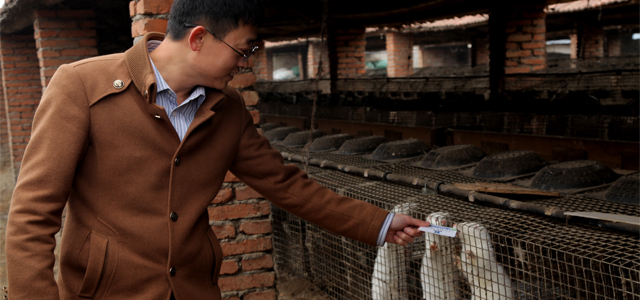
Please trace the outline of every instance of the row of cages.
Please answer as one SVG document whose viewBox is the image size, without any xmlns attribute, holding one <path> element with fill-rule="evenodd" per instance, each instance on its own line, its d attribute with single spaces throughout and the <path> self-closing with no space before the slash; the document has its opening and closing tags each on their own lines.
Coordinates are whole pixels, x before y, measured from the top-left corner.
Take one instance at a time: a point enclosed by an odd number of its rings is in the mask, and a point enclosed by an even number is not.
<svg viewBox="0 0 640 300">
<path fill-rule="evenodd" d="M 396 213 L 402 213 L 442 226 L 456 228 L 457 234 L 454 238 L 427 233 L 406 247 L 389 244 L 377 248 L 339 236 L 273 206 L 272 215 L 276 267 L 278 271 L 309 278 L 332 299 L 416 299 L 626 299 L 640 299 L 640 245 L 638 236 L 586 224 L 557 220 L 533 213 L 511 210 L 470 201 L 466 198 L 384 181 L 378 181 L 333 170 L 293 163 L 306 171 L 313 180 L 337 193 L 367 202 Z M 317 153 L 310 157 L 381 171 L 427 179 L 448 184 L 477 182 L 478 180 L 455 172 L 419 169 L 410 165 L 411 161 L 388 163 L 369 160 L 362 157 Z M 527 202 L 551 205 L 574 211 L 595 211 L 607 213 L 620 213 L 640 217 L 639 206 L 606 202 L 574 195 L 564 195 L 560 198 L 528 197 Z M 280 152 L 299 153 L 300 149 L 279 148 Z"/>
<path fill-rule="evenodd" d="M 391 124 L 391 125 L 471 130 L 495 132 L 598 139 L 606 140 L 637 141 L 640 135 L 639 117 L 627 116 L 593 115 L 575 115 L 571 114 L 553 115 L 542 115 L 530 113 L 504 112 L 444 112 L 422 111 L 391 111 L 369 110 L 364 107 L 321 107 L 316 107 L 315 118 L 355 122 Z M 262 103 L 258 107 L 262 114 L 268 115 L 292 116 L 305 118 L 311 115 L 312 106 L 292 105 L 277 103 Z"/>
<path fill-rule="evenodd" d="M 283 94 L 293 94 L 307 98 L 311 98 L 317 94 L 323 95 L 330 93 L 355 100 L 363 98 L 383 98 L 405 100 L 428 98 L 432 100 L 463 96 L 467 97 L 475 95 L 485 99 L 489 96 L 490 84 L 490 76 L 453 76 L 446 77 L 390 78 L 340 79 L 336 80 L 332 92 L 329 80 L 321 80 L 317 82 L 312 80 L 288 82 L 260 82 L 255 86 L 256 90 L 264 94 L 274 93 Z M 539 100 L 550 102 L 586 95 L 604 106 L 619 105 L 628 105 L 638 100 L 638 94 L 640 90 L 640 75 L 637 68 L 630 70 L 591 72 L 519 74 L 506 76 L 498 82 L 500 89 L 508 99 Z"/>
</svg>

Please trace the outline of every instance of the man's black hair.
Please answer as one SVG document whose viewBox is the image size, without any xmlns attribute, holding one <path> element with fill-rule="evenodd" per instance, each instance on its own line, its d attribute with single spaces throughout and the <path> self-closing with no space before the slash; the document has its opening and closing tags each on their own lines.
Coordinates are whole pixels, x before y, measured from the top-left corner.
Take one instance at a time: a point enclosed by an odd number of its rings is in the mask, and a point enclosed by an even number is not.
<svg viewBox="0 0 640 300">
<path fill-rule="evenodd" d="M 175 41 L 182 40 L 190 29 L 183 24 L 188 23 L 204 26 L 215 33 L 218 37 L 222 39 L 231 31 L 239 27 L 241 23 L 247 25 L 258 25 L 262 17 L 262 10 L 257 0 L 174 0 L 171 9 L 167 29 L 167 33 L 168 37 Z"/>
</svg>

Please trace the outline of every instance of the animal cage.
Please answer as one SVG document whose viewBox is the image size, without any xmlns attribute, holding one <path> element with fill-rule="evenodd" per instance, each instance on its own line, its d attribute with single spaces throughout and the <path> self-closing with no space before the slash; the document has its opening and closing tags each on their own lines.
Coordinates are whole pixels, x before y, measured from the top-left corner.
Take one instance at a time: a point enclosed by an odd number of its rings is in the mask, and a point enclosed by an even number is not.
<svg viewBox="0 0 640 300">
<path fill-rule="evenodd" d="M 334 299 L 475 299 L 640 299 L 640 247 L 638 236 L 582 223 L 554 219 L 537 214 L 471 202 L 467 198 L 446 194 L 437 194 L 432 190 L 425 191 L 414 186 L 399 184 L 356 176 L 333 170 L 309 167 L 309 177 L 340 194 L 365 201 L 390 211 L 405 213 L 433 224 L 456 228 L 459 234 L 452 238 L 426 233 L 407 247 L 387 244 L 382 247 L 374 247 L 336 235 L 277 208 L 273 207 L 274 235 L 274 250 L 277 270 L 307 277 Z M 326 160 L 335 160 L 341 164 L 358 166 L 450 184 L 455 183 L 477 182 L 478 180 L 455 172 L 426 170 L 411 166 L 408 162 L 388 163 L 368 160 L 362 157 L 321 153 L 310 156 Z M 529 197 L 526 201 L 581 211 L 593 211 L 640 216 L 639 206 L 613 203 L 571 195 L 558 198 Z M 301 148 L 287 149 L 281 147 L 281 151 L 300 154 Z"/>
</svg>

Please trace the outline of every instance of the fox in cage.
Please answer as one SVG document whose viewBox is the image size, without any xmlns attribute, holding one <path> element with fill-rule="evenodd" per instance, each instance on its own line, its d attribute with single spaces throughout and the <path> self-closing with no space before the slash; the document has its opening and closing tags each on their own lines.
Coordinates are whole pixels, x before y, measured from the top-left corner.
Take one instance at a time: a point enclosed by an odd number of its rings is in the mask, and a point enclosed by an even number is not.
<svg viewBox="0 0 640 300">
<path fill-rule="evenodd" d="M 430 215 L 425 219 L 433 225 L 448 227 L 454 226 L 457 232 L 455 237 L 444 236 L 432 233 L 426 233 L 424 237 L 425 249 L 421 261 L 420 278 L 422 293 L 422 299 L 429 300 L 451 299 L 490 300 L 499 300 L 520 299 L 514 296 L 510 277 L 505 272 L 504 267 L 497 262 L 495 253 L 488 230 L 480 224 L 471 222 L 456 224 L 451 224 L 448 212 L 437 212 Z M 394 300 L 415 299 L 409 295 L 410 287 L 407 286 L 407 271 L 410 267 L 411 250 L 400 246 L 388 244 L 378 249 L 372 276 L 372 300 Z M 417 205 L 409 203 L 405 203 L 396 206 L 391 212 L 407 214 Z"/>
</svg>

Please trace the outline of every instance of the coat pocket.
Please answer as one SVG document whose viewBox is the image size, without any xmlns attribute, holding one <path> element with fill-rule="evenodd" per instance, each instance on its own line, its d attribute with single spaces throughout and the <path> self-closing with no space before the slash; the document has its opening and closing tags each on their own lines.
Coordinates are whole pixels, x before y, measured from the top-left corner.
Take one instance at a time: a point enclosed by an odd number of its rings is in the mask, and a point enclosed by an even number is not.
<svg viewBox="0 0 640 300">
<path fill-rule="evenodd" d="M 212 280 L 213 284 L 217 284 L 221 266 L 223 258 L 223 255 L 221 247 L 217 237 L 211 228 L 209 227 L 207 234 L 212 248 L 213 254 L 213 259 L 214 263 L 212 267 L 213 268 L 212 273 Z"/>
<path fill-rule="evenodd" d="M 105 267 L 108 245 L 108 238 L 105 236 L 96 232 L 92 231 L 89 237 L 89 244 L 85 243 L 84 247 L 89 246 L 87 250 L 82 249 L 82 252 L 88 251 L 88 258 L 84 277 L 79 287 L 77 287 L 78 295 L 81 297 L 92 298 L 97 289 Z"/>
</svg>

